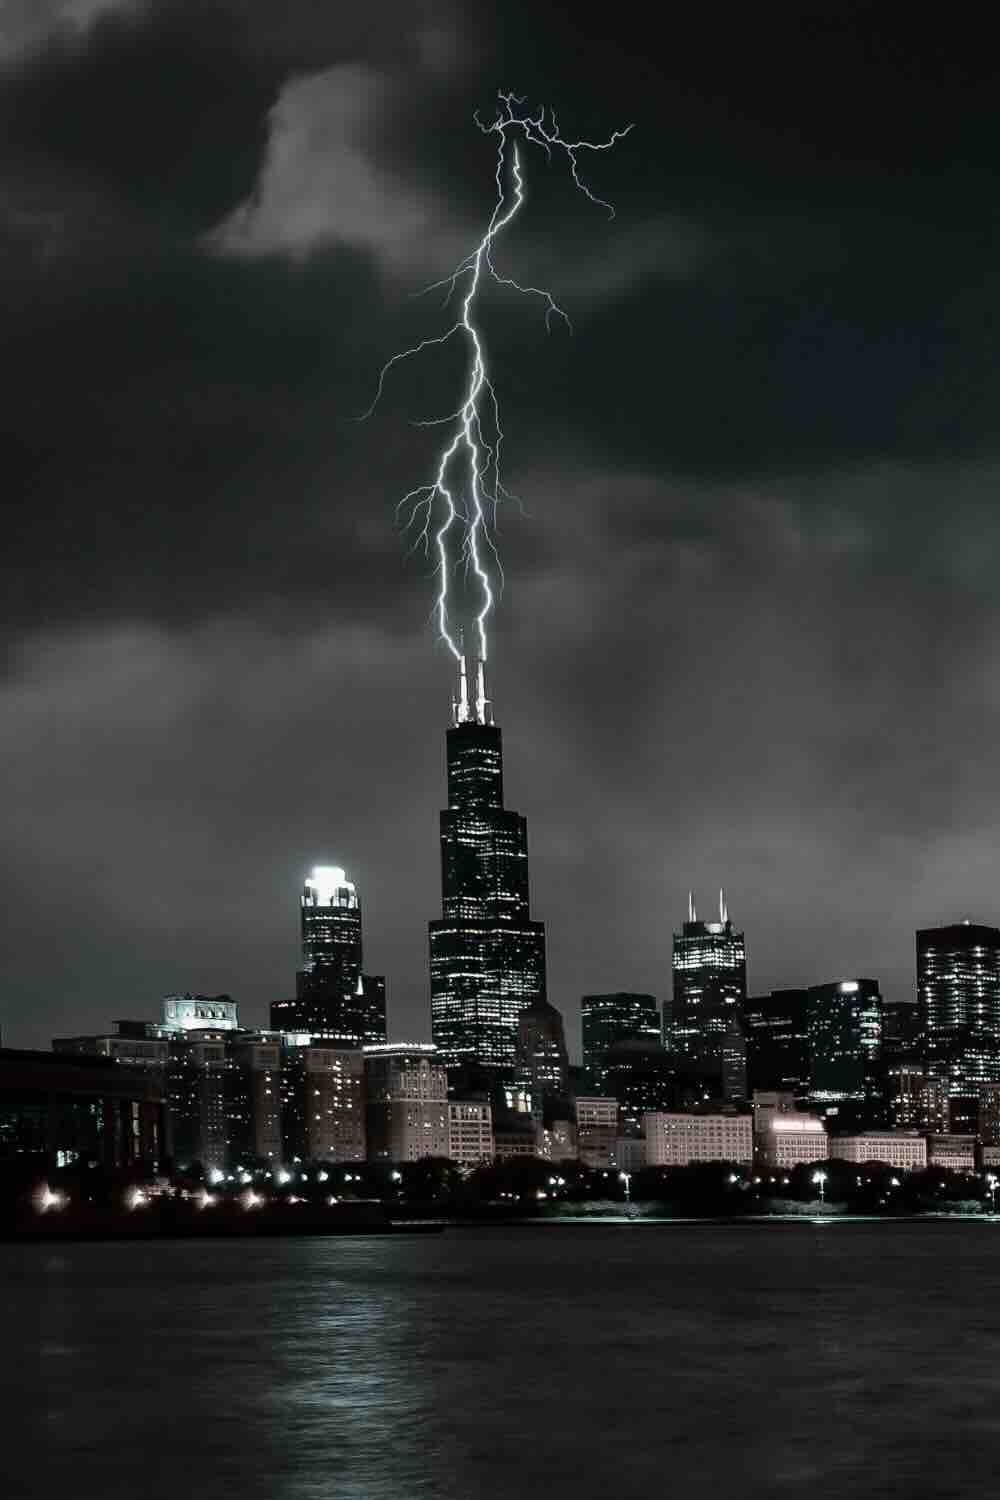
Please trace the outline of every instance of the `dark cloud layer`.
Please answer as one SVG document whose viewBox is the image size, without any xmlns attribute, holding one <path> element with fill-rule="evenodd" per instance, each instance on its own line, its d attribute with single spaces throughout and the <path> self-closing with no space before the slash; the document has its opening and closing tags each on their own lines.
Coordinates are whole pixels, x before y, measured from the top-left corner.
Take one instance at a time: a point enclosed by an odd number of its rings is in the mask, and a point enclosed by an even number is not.
<svg viewBox="0 0 1000 1500">
<path fill-rule="evenodd" d="M 386 354 L 441 327 L 438 301 L 411 295 L 460 256 L 490 209 L 492 150 L 471 121 L 503 86 L 555 104 L 566 130 L 597 138 L 634 119 L 627 141 L 586 165 L 618 213 L 610 222 L 537 155 L 529 161 L 529 213 L 500 250 L 516 274 L 554 286 L 575 327 L 546 334 L 536 308 L 493 295 L 487 327 L 507 424 L 509 480 L 526 505 L 501 517 L 508 585 L 497 619 L 495 691 L 507 742 L 509 797 L 530 816 L 535 907 L 549 922 L 553 997 L 572 1020 L 583 989 L 668 984 L 670 935 L 689 885 L 726 886 L 748 933 L 754 987 L 866 970 L 906 994 L 915 924 L 958 914 L 1000 917 L 992 785 L 997 723 L 997 328 L 995 79 L 983 35 L 886 6 L 703 7 L 654 46 L 646 9 L 507 5 L 472 22 L 462 7 L 374 4 L 346 21 L 340 7 L 213 2 L 80 7 L 11 15 L 2 50 L 0 244 L 9 384 L 4 407 L 5 895 L 9 926 L 1 1010 L 7 1037 L 32 1042 L 152 1009 L 174 987 L 232 990 L 258 1020 L 295 971 L 296 884 L 313 859 L 338 858 L 356 872 L 365 898 L 369 962 L 388 973 L 395 1031 L 427 1031 L 425 920 L 433 914 L 448 668 L 429 631 L 430 567 L 397 530 L 394 500 L 428 472 L 434 436 L 411 422 L 452 409 L 461 366 L 448 356 L 396 371 L 378 413 L 359 424 Z"/>
</svg>

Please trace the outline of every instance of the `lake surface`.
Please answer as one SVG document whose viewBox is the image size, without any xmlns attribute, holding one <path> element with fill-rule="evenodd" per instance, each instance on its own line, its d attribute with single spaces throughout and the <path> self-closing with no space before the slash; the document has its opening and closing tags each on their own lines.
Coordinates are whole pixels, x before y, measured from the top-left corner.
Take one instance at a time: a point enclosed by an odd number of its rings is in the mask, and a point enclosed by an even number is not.
<svg viewBox="0 0 1000 1500">
<path fill-rule="evenodd" d="M 509 1500 L 648 1500 L 652 1497 L 954 1497 L 993 1494 L 1000 1469 L 1000 1223 L 665 1226 L 620 1225 L 448 1231 L 437 1236 L 0 1247 L 1 1496 L 114 1500 L 320 1500 Z"/>
</svg>

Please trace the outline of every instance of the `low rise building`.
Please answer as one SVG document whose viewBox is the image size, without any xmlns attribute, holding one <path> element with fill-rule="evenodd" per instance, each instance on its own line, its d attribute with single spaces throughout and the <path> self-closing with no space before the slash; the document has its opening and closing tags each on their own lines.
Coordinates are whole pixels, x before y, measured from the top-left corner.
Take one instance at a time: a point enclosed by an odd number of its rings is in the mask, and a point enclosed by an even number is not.
<svg viewBox="0 0 1000 1500">
<path fill-rule="evenodd" d="M 491 1106 L 487 1100 L 449 1100 L 448 1105 L 449 1135 L 449 1157 L 461 1169 L 473 1169 L 492 1160 L 495 1154 L 495 1147 Z"/>
<path fill-rule="evenodd" d="M 749 1113 L 721 1112 L 652 1112 L 645 1115 L 643 1120 L 646 1162 L 650 1166 L 685 1166 L 700 1162 L 752 1163 L 753 1135 L 752 1118 Z"/>
<path fill-rule="evenodd" d="M 975 1170 L 976 1137 L 970 1134 L 932 1134 L 927 1137 L 927 1165 L 957 1172 L 970 1173 Z"/>
<path fill-rule="evenodd" d="M 829 1153 L 827 1132 L 822 1119 L 802 1113 L 792 1112 L 776 1114 L 771 1118 L 765 1131 L 756 1136 L 758 1152 L 769 1165 L 786 1170 L 795 1166 L 826 1159 Z"/>
<path fill-rule="evenodd" d="M 831 1158 L 855 1163 L 878 1162 L 902 1171 L 921 1170 L 926 1167 L 928 1159 L 926 1139 L 916 1131 L 886 1130 L 873 1130 L 830 1137 L 829 1154 Z"/>
</svg>

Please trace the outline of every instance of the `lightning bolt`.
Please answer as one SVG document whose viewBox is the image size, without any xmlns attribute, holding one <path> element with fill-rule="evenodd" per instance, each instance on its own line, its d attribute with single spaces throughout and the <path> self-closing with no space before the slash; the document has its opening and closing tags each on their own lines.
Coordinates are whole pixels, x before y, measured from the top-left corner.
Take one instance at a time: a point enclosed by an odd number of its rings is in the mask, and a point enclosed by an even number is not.
<svg viewBox="0 0 1000 1500">
<path fill-rule="evenodd" d="M 547 330 L 557 318 L 570 328 L 569 318 L 548 289 L 523 284 L 499 272 L 493 258 L 496 240 L 520 212 L 526 197 L 518 142 L 543 148 L 550 162 L 557 153 L 568 162 L 573 184 L 590 202 L 614 216 L 614 208 L 595 194 L 580 174 L 580 153 L 608 151 L 634 127 L 614 131 L 606 141 L 566 140 L 551 109 L 543 108 L 535 115 L 524 112 L 524 100 L 511 93 L 499 93 L 497 116 L 488 124 L 475 115 L 475 122 L 482 133 L 498 137 L 495 173 L 496 198 L 489 222 L 475 249 L 448 276 L 424 290 L 447 288 L 444 305 L 450 305 L 460 282 L 467 279 L 458 317 L 446 331 L 393 355 L 381 369 L 373 402 L 361 419 L 371 416 L 381 399 L 388 376 L 397 364 L 461 337 L 469 351 L 468 376 L 461 405 L 449 415 L 416 424 L 422 426 L 451 426 L 439 454 L 433 479 L 409 491 L 398 503 L 397 514 L 405 516 L 404 529 L 416 530 L 414 545 L 435 554 L 438 589 L 433 612 L 439 635 L 457 661 L 464 664 L 464 652 L 451 621 L 449 588 L 455 555 L 467 578 L 474 577 L 480 604 L 475 620 L 479 660 L 487 661 L 487 622 L 504 578 L 495 536 L 499 503 L 513 498 L 501 479 L 501 459 L 504 436 L 497 393 L 488 371 L 485 341 L 476 319 L 477 301 L 484 279 L 541 301 Z M 494 587 L 491 564 L 498 581 Z"/>
</svg>

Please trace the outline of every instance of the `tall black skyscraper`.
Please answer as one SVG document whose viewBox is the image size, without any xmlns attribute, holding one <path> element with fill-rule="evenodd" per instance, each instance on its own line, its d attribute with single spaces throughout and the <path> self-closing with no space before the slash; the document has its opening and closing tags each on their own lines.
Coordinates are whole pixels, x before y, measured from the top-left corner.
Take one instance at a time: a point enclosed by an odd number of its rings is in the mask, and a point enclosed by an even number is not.
<svg viewBox="0 0 1000 1500">
<path fill-rule="evenodd" d="M 724 895 L 720 890 L 720 912 L 718 922 L 698 921 L 692 896 L 687 921 L 673 939 L 673 998 L 664 1008 L 663 1040 L 671 1053 L 707 1076 L 716 1076 L 723 1098 L 743 1097 L 746 1090 L 744 1011 L 746 996 L 746 959 L 744 935 L 730 921 Z"/>
<path fill-rule="evenodd" d="M 302 967 L 296 975 L 296 998 L 272 1003 L 269 1014 L 273 1029 L 306 1033 L 337 1040 L 341 1045 L 363 1045 L 386 1040 L 385 978 L 362 973 L 362 917 L 356 888 L 340 867 L 316 867 L 305 882 L 301 902 Z"/>
<path fill-rule="evenodd" d="M 546 997 L 545 924 L 530 920 L 526 819 L 504 807 L 501 732 L 492 719 L 482 662 L 476 663 L 474 684 L 469 683 L 463 657 L 447 742 L 448 807 L 440 815 L 442 918 L 429 924 L 432 1033 L 443 1061 L 451 1068 L 466 1064 L 509 1073 L 515 1068 L 517 1024 L 520 1010 Z"/>
<path fill-rule="evenodd" d="M 916 932 L 917 993 L 919 1042 L 927 1074 L 948 1090 L 951 1130 L 975 1130 L 979 1089 L 1000 1081 L 1000 930 L 966 921 L 937 929 Z"/>
<path fill-rule="evenodd" d="M 660 1040 L 660 1030 L 655 997 L 647 993 L 614 992 L 584 995 L 581 999 L 582 1049 L 587 1088 L 599 1095 L 605 1092 L 607 1081 L 607 1060 L 609 1049 L 617 1043 L 640 1037 L 647 1043 Z"/>
</svg>

